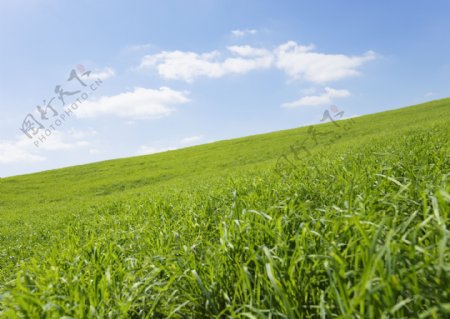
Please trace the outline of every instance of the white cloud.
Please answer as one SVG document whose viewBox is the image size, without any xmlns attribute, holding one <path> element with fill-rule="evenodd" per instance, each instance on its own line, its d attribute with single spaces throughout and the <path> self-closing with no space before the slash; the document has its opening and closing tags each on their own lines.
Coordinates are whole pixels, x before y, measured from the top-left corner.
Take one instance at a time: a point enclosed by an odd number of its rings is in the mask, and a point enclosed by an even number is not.
<svg viewBox="0 0 450 319">
<path fill-rule="evenodd" d="M 108 67 L 101 70 L 95 70 L 90 73 L 89 78 L 97 80 L 97 79 L 104 80 L 112 77 L 115 76 L 115 71 L 111 68 Z"/>
<path fill-rule="evenodd" d="M 198 136 L 193 136 L 184 138 L 179 142 L 182 144 L 187 145 L 191 145 L 196 143 L 202 140 L 203 138 L 204 137 L 200 135 Z"/>
<path fill-rule="evenodd" d="M 81 147 L 89 146 L 91 144 L 85 140 L 79 140 L 69 134 L 58 131 L 53 131 L 51 135 L 47 137 L 45 141 L 39 143 L 39 149 L 44 150 L 56 151 L 59 150 L 69 150 Z M 31 147 L 35 147 L 33 143 L 30 143 Z"/>
<path fill-rule="evenodd" d="M 290 41 L 280 46 L 275 50 L 276 58 L 276 66 L 294 79 L 301 79 L 315 83 L 325 83 L 359 75 L 357 68 L 366 62 L 375 59 L 376 56 L 374 52 L 370 51 L 360 56 L 348 56 L 341 54 L 327 54 L 314 52 L 314 45 L 304 46 L 300 45 L 293 41 Z"/>
<path fill-rule="evenodd" d="M 311 95 L 316 93 L 317 91 L 317 89 L 313 87 L 308 87 L 310 88 L 306 88 L 301 90 L 301 94 L 306 95 Z"/>
<path fill-rule="evenodd" d="M 263 69 L 267 69 L 271 67 L 272 63 L 272 56 L 266 55 L 267 56 L 262 56 L 246 59 L 240 57 L 236 58 L 229 58 L 225 60 L 222 64 L 223 75 L 230 73 L 240 74 L 244 74 L 254 70 Z"/>
<path fill-rule="evenodd" d="M 245 57 L 258 57 L 270 56 L 270 51 L 265 49 L 259 48 L 255 48 L 248 45 L 243 45 L 245 46 L 230 46 L 226 48 L 231 52 L 231 53 Z"/>
<path fill-rule="evenodd" d="M 204 75 L 211 77 L 219 77 L 223 75 L 222 71 L 217 63 L 212 62 L 219 54 L 218 50 L 207 53 L 199 54 L 192 52 L 185 52 L 176 50 L 178 51 L 164 51 L 155 55 L 148 55 L 144 57 L 139 68 L 155 67 L 161 76 L 167 79 L 181 79 L 189 82 L 199 76 Z"/>
<path fill-rule="evenodd" d="M 191 82 L 200 77 L 219 78 L 229 74 L 243 74 L 256 70 L 275 68 L 281 70 L 294 80 L 302 80 L 314 83 L 325 83 L 359 75 L 359 68 L 365 63 L 376 58 L 376 54 L 370 51 L 358 56 L 349 56 L 341 54 L 327 54 L 314 51 L 314 45 L 302 46 L 293 41 L 289 41 L 273 49 L 257 48 L 248 45 L 238 46 L 229 46 L 226 53 L 221 53 L 217 50 L 205 53 L 178 51 L 163 51 L 156 54 L 144 56 L 138 69 L 154 68 L 164 79 L 181 80 Z"/>
<path fill-rule="evenodd" d="M 328 87 L 326 87 L 324 93 L 320 95 L 316 95 L 306 96 L 299 99 L 293 102 L 286 103 L 282 104 L 282 107 L 289 108 L 295 108 L 305 106 L 314 106 L 330 104 L 334 98 L 342 98 L 347 97 L 351 95 L 348 90 L 339 90 Z"/>
<path fill-rule="evenodd" d="M 97 135 L 98 133 L 98 132 L 92 129 L 86 130 L 87 131 L 82 131 L 74 129 L 71 129 L 68 131 L 68 135 L 73 138 L 76 139 L 84 139 L 88 137 L 92 137 Z"/>
<path fill-rule="evenodd" d="M 92 130 L 88 131 L 81 131 L 72 129 L 66 132 L 57 130 L 51 130 L 51 134 L 46 136 L 44 140 L 40 141 L 36 138 L 45 134 L 36 135 L 38 136 L 32 140 L 25 137 L 19 145 L 29 150 L 50 151 L 71 150 L 88 146 L 90 145 L 90 142 L 85 139 L 92 136 L 97 135 L 97 132 Z M 36 146 L 35 142 L 38 142 Z"/>
<path fill-rule="evenodd" d="M 90 143 L 82 138 L 93 135 L 92 131 L 85 132 L 72 130 L 66 133 L 59 131 L 52 131 L 51 135 L 47 136 L 43 141 L 39 142 L 38 147 L 33 143 L 38 139 L 30 139 L 24 135 L 17 136 L 14 140 L 8 141 L 0 141 L 0 163 L 5 164 L 32 163 L 45 161 L 47 158 L 42 155 L 43 151 L 49 151 L 70 150 L 85 147 L 90 145 Z"/>
<path fill-rule="evenodd" d="M 233 36 L 238 38 L 243 37 L 247 35 L 253 35 L 257 34 L 257 30 L 253 29 L 249 29 L 243 30 L 235 29 L 237 30 L 232 30 L 231 32 Z"/>
<path fill-rule="evenodd" d="M 139 51 L 146 50 L 150 49 L 152 47 L 151 44 L 139 44 L 137 45 L 130 45 L 124 48 L 123 51 L 126 52 L 135 52 Z"/>
<path fill-rule="evenodd" d="M 156 147 L 145 145 L 141 145 L 136 153 L 138 155 L 146 155 L 164 152 L 178 149 L 183 147 L 192 146 L 197 144 L 204 139 L 204 137 L 200 135 L 196 136 L 192 136 L 184 138 L 179 141 L 179 143 L 175 143 L 173 144 L 178 144 L 178 146 L 174 146 Z"/>
<path fill-rule="evenodd" d="M 78 117 L 94 117 L 102 115 L 114 115 L 126 118 L 139 119 L 152 119 L 164 117 L 169 115 L 175 111 L 174 105 L 183 104 L 189 102 L 188 92 L 177 91 L 166 87 L 162 87 L 158 89 L 135 88 L 132 92 L 127 92 L 112 96 L 106 96 L 102 97 L 96 101 L 87 101 L 80 105 L 79 109 L 75 112 Z"/>
<path fill-rule="evenodd" d="M 273 62 L 272 56 L 269 51 L 253 48 L 249 46 L 235 46 L 228 48 L 234 56 L 220 60 L 221 54 L 217 51 L 213 51 L 199 54 L 194 52 L 172 51 L 166 51 L 153 55 L 148 55 L 143 58 L 139 69 L 156 68 L 160 76 L 166 79 L 172 79 L 183 80 L 187 82 L 192 82 L 197 78 L 203 76 L 211 78 L 220 78 L 227 74 L 243 74 L 253 70 L 270 68 Z M 248 58 L 244 57 L 251 56 Z"/>
<path fill-rule="evenodd" d="M 0 164 L 9 164 L 30 163 L 44 161 L 45 157 L 39 155 L 29 150 L 28 144 L 25 144 L 25 142 L 32 143 L 22 138 L 15 141 L 0 141 Z"/>
</svg>

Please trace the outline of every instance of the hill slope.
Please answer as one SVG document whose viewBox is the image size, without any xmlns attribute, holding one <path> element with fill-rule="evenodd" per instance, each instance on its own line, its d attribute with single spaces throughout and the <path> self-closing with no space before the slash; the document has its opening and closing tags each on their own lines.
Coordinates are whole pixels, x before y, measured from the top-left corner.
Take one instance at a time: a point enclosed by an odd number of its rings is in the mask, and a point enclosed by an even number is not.
<svg viewBox="0 0 450 319">
<path fill-rule="evenodd" d="M 331 123 L 220 142 L 154 155 L 117 160 L 3 179 L 0 183 L 0 308 L 5 318 L 38 317 L 58 318 L 62 316 L 103 318 L 251 316 L 259 317 L 358 316 L 366 318 L 415 316 L 438 317 L 449 311 L 450 280 L 448 226 L 450 182 L 449 134 L 450 98 L 412 107 Z"/>
</svg>

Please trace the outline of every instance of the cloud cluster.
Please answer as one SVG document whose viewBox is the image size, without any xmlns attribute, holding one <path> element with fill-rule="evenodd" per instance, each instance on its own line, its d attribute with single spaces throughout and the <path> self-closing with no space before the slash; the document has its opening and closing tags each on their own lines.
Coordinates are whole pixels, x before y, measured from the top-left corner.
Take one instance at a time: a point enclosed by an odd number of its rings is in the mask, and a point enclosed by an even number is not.
<svg viewBox="0 0 450 319">
<path fill-rule="evenodd" d="M 308 81 L 317 84 L 321 84 L 359 75 L 358 68 L 367 62 L 376 58 L 376 54 L 370 51 L 358 56 L 349 56 L 341 54 L 329 54 L 316 52 L 313 45 L 302 46 L 292 40 L 273 49 L 257 48 L 248 45 L 240 46 L 229 46 L 225 54 L 218 51 L 214 51 L 203 53 L 198 53 L 186 51 L 163 51 L 156 54 L 143 56 L 139 69 L 156 69 L 159 75 L 166 79 L 192 82 L 200 77 L 219 78 L 229 74 L 244 74 L 252 71 L 273 68 L 281 70 L 292 79 Z"/>
<path fill-rule="evenodd" d="M 148 55 L 143 58 L 140 67 L 141 69 L 152 68 L 156 68 L 159 74 L 165 79 L 178 80 L 183 80 L 187 82 L 192 82 L 200 77 L 219 78 L 229 74 L 244 74 L 253 70 L 270 68 L 273 63 L 272 56 L 269 51 L 253 48 L 248 46 L 244 47 L 233 46 L 228 48 L 230 56 L 224 59 L 221 58 L 222 54 L 218 51 L 213 51 L 206 53 L 200 53 L 180 51 L 166 51 L 153 55 Z"/>
</svg>

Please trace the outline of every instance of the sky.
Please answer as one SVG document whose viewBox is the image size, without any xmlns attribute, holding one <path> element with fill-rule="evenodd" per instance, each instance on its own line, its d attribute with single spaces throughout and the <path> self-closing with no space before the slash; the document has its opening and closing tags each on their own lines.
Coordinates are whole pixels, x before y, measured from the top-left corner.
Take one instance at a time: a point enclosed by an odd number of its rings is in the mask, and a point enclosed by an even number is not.
<svg viewBox="0 0 450 319">
<path fill-rule="evenodd" d="M 410 0 L 345 1 L 317 0 L 275 1 L 261 0 L 124 1 L 110 0 L 0 0 L 0 177 L 11 176 L 105 160 L 154 153 L 222 140 L 292 128 L 321 122 L 323 111 L 332 107 L 344 112 L 344 117 L 354 117 L 450 96 L 450 1 Z"/>
</svg>

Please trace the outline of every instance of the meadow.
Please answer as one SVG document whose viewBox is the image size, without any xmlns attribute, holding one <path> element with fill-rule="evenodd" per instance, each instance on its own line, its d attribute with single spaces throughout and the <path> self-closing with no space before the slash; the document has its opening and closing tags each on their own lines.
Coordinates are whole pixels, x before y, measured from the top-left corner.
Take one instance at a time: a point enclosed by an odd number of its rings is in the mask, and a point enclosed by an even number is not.
<svg viewBox="0 0 450 319">
<path fill-rule="evenodd" d="M 383 318 L 450 318 L 450 234 L 449 230 L 450 200 L 450 98 L 414 106 L 351 119 L 219 142 L 163 153 L 91 164 L 27 175 L 0 179 L 0 318 Z"/>
</svg>

